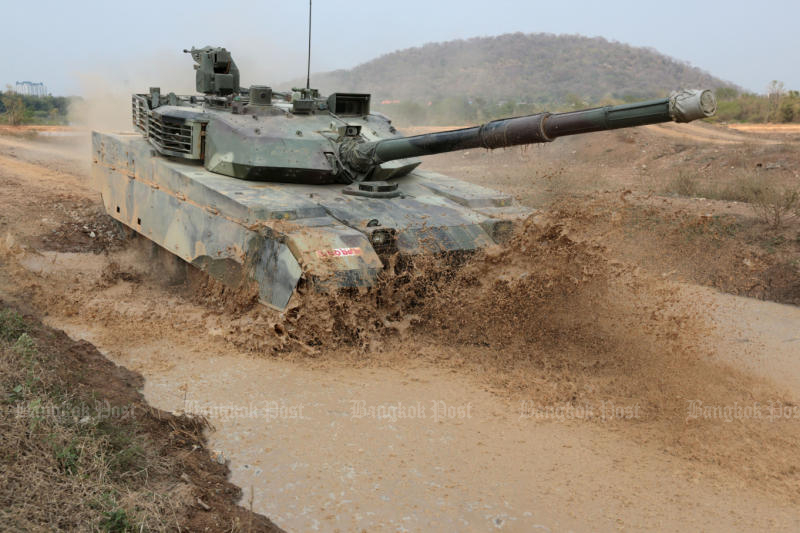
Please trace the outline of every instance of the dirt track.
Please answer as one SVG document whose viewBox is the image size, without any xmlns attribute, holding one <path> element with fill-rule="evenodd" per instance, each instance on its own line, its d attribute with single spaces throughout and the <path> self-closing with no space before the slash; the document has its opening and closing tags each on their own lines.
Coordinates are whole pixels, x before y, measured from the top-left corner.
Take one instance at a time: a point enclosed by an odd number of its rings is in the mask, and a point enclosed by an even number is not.
<svg viewBox="0 0 800 533">
<path fill-rule="evenodd" d="M 179 286 L 164 286 L 136 248 L 115 241 L 98 213 L 99 199 L 87 186 L 88 150 L 84 144 L 0 138 L 0 252 L 0 292 L 4 298 L 22 300 L 39 311 L 50 325 L 92 342 L 113 360 L 145 375 L 146 398 L 159 409 L 207 412 L 217 430 L 209 439 L 231 462 L 234 482 L 253 495 L 253 507 L 288 530 L 486 530 L 492 527 L 511 531 L 552 530 L 797 530 L 800 525 L 800 453 L 790 437 L 797 434 L 798 419 L 763 422 L 689 419 L 691 401 L 709 403 L 714 396 L 671 399 L 685 414 L 649 416 L 651 390 L 631 398 L 602 396 L 589 370 L 573 380 L 583 384 L 594 414 L 584 420 L 580 402 L 568 403 L 546 393 L 550 384 L 544 379 L 538 388 L 515 388 L 512 371 L 506 375 L 480 360 L 498 356 L 496 347 L 471 347 L 424 335 L 399 335 L 375 354 L 329 345 L 313 359 L 302 353 L 261 351 L 248 340 L 269 322 L 253 312 L 229 314 L 212 300 Z M 693 301 L 718 327 L 705 337 L 713 357 L 757 375 L 750 402 L 795 402 L 800 375 L 799 308 L 741 298 L 690 285 L 671 284 L 669 290 L 680 301 Z M 519 191 L 527 186 L 510 171 L 506 177 L 478 177 Z M 620 179 L 623 187 L 641 177 L 641 162 L 638 169 Z M 704 142 L 702 129 L 689 131 L 691 142 Z M 556 157 L 569 156 L 576 145 L 568 142 Z M 544 375 L 519 366 L 523 378 Z M 614 149 L 627 150 L 632 146 L 622 137 Z M 724 131 L 708 140 L 731 142 Z M 536 416 L 535 408 L 558 409 Z M 563 347 L 549 346 L 550 359 Z M 670 139 L 652 150 L 668 150 Z M 231 417 L 229 407 L 243 408 Z"/>
</svg>

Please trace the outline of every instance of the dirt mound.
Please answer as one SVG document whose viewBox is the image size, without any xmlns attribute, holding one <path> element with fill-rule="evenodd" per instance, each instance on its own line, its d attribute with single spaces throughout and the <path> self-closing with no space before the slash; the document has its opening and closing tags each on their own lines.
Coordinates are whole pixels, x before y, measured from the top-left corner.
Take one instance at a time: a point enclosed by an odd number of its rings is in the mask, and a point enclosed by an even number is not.
<svg viewBox="0 0 800 533">
<path fill-rule="evenodd" d="M 681 199 L 652 198 L 644 195 L 627 195 L 622 199 L 618 193 L 605 193 L 578 200 L 572 199 L 559 202 L 552 209 L 569 211 L 571 205 L 577 205 L 587 219 L 584 224 L 574 226 L 574 230 L 581 238 L 597 238 L 607 249 L 606 255 L 640 266 L 653 276 L 684 281 L 712 287 L 728 293 L 784 303 L 800 304 L 800 272 L 797 259 L 800 247 L 795 228 L 789 227 L 783 231 L 770 230 L 762 221 L 752 217 L 750 208 L 736 204 L 723 213 L 712 214 L 713 207 L 706 202 Z"/>
<path fill-rule="evenodd" d="M 0 368 L 0 383 L 4 392 L 0 414 L 0 444 L 4 481 L 0 494 L 0 520 L 9 528 L 22 530 L 48 528 L 73 530 L 83 528 L 113 531 L 187 529 L 191 531 L 281 531 L 268 520 L 236 505 L 242 491 L 227 481 L 228 468 L 212 459 L 204 444 L 204 419 L 173 415 L 150 407 L 141 396 L 142 376 L 111 363 L 88 342 L 70 340 L 63 332 L 47 328 L 30 317 L 23 318 L 0 301 L 0 351 L 4 360 Z"/>
</svg>

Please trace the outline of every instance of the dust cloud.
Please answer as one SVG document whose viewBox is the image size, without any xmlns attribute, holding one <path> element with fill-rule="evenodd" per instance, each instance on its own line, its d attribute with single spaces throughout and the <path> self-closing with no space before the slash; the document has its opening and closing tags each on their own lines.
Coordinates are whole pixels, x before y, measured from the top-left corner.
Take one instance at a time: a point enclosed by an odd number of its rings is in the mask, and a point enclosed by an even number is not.
<svg viewBox="0 0 800 533">
<path fill-rule="evenodd" d="M 131 94 L 147 93 L 150 87 L 161 87 L 161 94 L 196 94 L 194 61 L 181 50 L 163 49 L 155 53 L 118 60 L 113 63 L 88 70 L 75 71 L 73 75 L 78 81 L 82 98 L 74 100 L 69 109 L 69 120 L 72 125 L 90 130 L 131 131 Z M 297 77 L 304 69 L 303 55 L 299 53 L 284 53 L 275 42 L 235 39 L 228 43 L 220 43 L 231 52 L 240 72 L 240 86 L 246 88 L 253 84 L 273 84 L 292 77 Z M 207 43 L 193 43 L 197 47 L 203 47 Z M 186 49 L 191 49 L 192 43 L 188 43 Z"/>
</svg>

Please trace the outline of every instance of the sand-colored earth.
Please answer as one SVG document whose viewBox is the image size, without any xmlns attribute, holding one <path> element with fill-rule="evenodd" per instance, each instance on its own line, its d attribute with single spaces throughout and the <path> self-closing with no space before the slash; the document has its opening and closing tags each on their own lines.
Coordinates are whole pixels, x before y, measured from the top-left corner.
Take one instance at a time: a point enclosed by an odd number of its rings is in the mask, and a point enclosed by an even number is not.
<svg viewBox="0 0 800 533">
<path fill-rule="evenodd" d="M 205 413 L 216 428 L 209 440 L 230 462 L 232 480 L 259 511 L 287 530 L 447 531 L 774 530 L 796 531 L 800 526 L 800 415 L 796 408 L 800 369 L 800 308 L 721 292 L 744 292 L 739 264 L 769 262 L 767 255 L 735 255 L 746 246 L 720 241 L 720 255 L 709 255 L 709 246 L 677 248 L 684 222 L 719 211 L 746 218 L 749 211 L 726 202 L 702 202 L 657 196 L 653 190 L 679 168 L 729 167 L 737 144 L 756 151 L 737 162 L 743 168 L 779 157 L 784 167 L 797 168 L 778 151 L 786 144 L 704 125 L 643 130 L 566 140 L 541 148 L 437 156 L 427 165 L 482 184 L 489 183 L 546 209 L 507 247 L 466 266 L 451 285 L 437 285 L 406 326 L 365 332 L 373 337 L 350 342 L 343 331 L 312 332 L 323 344 L 303 351 L 297 347 L 312 328 L 331 320 L 344 329 L 365 312 L 387 319 L 388 313 L 367 296 L 335 311 L 310 299 L 309 313 L 293 321 L 259 308 L 239 309 L 204 284 L 164 284 L 161 265 L 138 244 L 120 241 L 103 215 L 88 178 L 88 147 L 84 139 L 0 137 L 0 296 L 26 305 L 72 337 L 89 340 L 114 361 L 143 374 L 147 401 L 163 410 Z M 681 232 L 647 244 L 646 229 L 675 217 Z"/>
<path fill-rule="evenodd" d="M 800 133 L 800 124 L 755 124 L 733 123 L 727 125 L 729 128 L 745 132 L 760 133 Z"/>
</svg>

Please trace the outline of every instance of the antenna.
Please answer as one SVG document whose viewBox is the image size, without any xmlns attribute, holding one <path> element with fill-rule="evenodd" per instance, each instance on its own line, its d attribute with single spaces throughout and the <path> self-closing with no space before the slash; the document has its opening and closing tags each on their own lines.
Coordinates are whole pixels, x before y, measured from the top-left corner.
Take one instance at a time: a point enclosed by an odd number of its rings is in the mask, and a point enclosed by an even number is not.
<svg viewBox="0 0 800 533">
<path fill-rule="evenodd" d="M 308 50 L 307 73 L 307 84 L 306 88 L 310 90 L 310 68 L 311 46 L 311 32 L 312 0 L 309 0 L 309 12 L 308 35 Z"/>
</svg>

